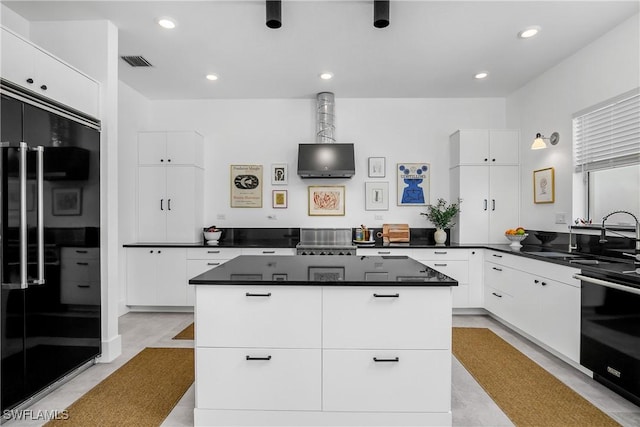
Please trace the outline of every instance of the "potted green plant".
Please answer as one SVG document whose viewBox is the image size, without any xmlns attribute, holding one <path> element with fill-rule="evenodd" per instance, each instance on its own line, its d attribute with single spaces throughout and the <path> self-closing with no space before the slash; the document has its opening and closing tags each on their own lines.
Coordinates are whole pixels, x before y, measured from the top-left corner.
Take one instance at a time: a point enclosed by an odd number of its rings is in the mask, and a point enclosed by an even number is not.
<svg viewBox="0 0 640 427">
<path fill-rule="evenodd" d="M 436 244 L 443 244 L 446 242 L 447 236 L 445 229 L 453 227 L 455 224 L 453 221 L 454 217 L 459 213 L 460 209 L 461 199 L 454 203 L 448 204 L 444 198 L 438 198 L 436 204 L 427 205 L 427 211 L 419 214 L 426 216 L 427 219 L 436 226 L 436 230 L 434 237 Z"/>
</svg>

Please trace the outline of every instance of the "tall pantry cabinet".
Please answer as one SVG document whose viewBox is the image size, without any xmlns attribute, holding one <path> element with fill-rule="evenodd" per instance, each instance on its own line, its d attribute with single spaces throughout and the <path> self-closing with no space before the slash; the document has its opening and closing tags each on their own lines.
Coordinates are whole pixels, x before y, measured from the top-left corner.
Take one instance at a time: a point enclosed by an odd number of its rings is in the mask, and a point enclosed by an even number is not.
<svg viewBox="0 0 640 427">
<path fill-rule="evenodd" d="M 138 132 L 138 176 L 137 187 L 138 209 L 137 213 L 138 223 L 138 242 L 194 243 L 202 241 L 203 209 L 203 170 L 202 166 L 203 150 L 203 137 L 195 132 Z"/>
<path fill-rule="evenodd" d="M 452 230 L 451 241 L 459 243 L 506 243 L 504 236 L 505 229 L 519 226 L 520 175 L 519 170 L 519 130 L 458 130 L 450 136 L 450 194 L 453 201 L 460 197 L 462 202 L 457 224 Z"/>
</svg>

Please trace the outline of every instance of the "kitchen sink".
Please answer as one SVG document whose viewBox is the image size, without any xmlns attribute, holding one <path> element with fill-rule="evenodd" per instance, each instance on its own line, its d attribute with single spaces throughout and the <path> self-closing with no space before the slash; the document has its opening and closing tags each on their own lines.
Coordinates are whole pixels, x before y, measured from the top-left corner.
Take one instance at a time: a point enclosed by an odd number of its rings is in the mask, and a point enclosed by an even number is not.
<svg viewBox="0 0 640 427">
<path fill-rule="evenodd" d="M 568 259 L 575 258 L 584 258 L 584 256 L 582 255 L 572 254 L 568 253 L 556 252 L 528 251 L 524 251 L 522 252 L 537 256 L 552 258 Z"/>
</svg>

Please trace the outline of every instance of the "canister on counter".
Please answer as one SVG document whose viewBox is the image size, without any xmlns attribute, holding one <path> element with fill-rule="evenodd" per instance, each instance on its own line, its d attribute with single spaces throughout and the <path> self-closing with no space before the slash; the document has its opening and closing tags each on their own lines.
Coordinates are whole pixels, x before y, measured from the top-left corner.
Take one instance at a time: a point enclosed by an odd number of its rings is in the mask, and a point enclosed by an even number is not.
<svg viewBox="0 0 640 427">
<path fill-rule="evenodd" d="M 355 239 L 358 241 L 362 241 L 363 239 L 363 230 L 361 228 L 357 228 L 355 234 Z"/>
</svg>

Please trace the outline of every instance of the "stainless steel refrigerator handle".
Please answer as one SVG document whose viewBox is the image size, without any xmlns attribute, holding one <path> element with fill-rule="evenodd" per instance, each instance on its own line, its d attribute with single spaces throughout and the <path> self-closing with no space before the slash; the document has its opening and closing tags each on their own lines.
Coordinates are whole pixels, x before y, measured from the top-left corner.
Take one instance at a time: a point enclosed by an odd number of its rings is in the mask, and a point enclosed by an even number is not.
<svg viewBox="0 0 640 427">
<path fill-rule="evenodd" d="M 26 196 L 27 188 L 27 177 L 26 164 L 28 145 L 24 142 L 20 142 L 18 146 L 19 158 L 19 194 L 20 198 L 19 209 L 19 230 L 20 242 L 19 249 L 20 253 L 19 257 L 20 261 L 20 289 L 27 289 L 28 273 L 27 269 L 28 265 L 27 252 L 28 248 L 27 233 L 27 200 Z"/>
<path fill-rule="evenodd" d="M 44 253 L 44 222 L 43 205 L 44 186 L 43 182 L 44 172 L 43 158 L 44 154 L 44 146 L 37 146 L 35 148 L 37 159 L 37 168 L 36 172 L 37 182 L 37 234 L 38 244 L 37 248 L 38 266 L 38 278 L 31 283 L 41 285 L 45 283 L 44 268 L 45 264 Z"/>
<path fill-rule="evenodd" d="M 599 285 L 631 293 L 635 294 L 640 295 L 640 289 L 622 285 L 612 282 L 591 277 L 586 276 L 579 274 L 574 274 L 573 278 L 590 283 Z"/>
</svg>

